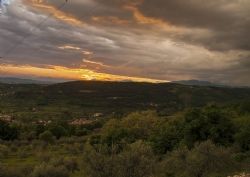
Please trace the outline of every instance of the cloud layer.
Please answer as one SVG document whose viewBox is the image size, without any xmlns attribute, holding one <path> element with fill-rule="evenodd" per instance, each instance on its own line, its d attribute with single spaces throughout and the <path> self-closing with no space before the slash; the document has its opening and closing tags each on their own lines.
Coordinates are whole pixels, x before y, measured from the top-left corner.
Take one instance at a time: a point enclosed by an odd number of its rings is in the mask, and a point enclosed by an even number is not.
<svg viewBox="0 0 250 177">
<path fill-rule="evenodd" d="M 250 85 L 249 75 L 250 51 L 249 35 L 250 27 L 250 2 L 246 0 L 212 0 L 208 1 L 202 0 L 69 0 L 67 4 L 63 6 L 64 0 L 45 1 L 41 0 L 15 0 L 8 8 L 8 14 L 0 16 L 0 54 L 4 57 L 0 58 L 0 72 L 4 73 L 3 66 L 32 66 L 46 69 L 48 66 L 90 70 L 95 73 L 106 73 L 109 78 L 116 75 L 140 78 L 148 78 L 165 81 L 170 80 L 199 79 L 235 85 Z"/>
</svg>

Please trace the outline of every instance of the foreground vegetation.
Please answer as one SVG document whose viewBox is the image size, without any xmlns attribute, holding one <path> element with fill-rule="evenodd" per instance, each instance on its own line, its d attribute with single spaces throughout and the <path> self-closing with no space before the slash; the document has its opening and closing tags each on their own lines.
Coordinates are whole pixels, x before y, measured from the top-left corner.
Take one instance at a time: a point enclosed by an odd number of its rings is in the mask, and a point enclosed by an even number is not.
<svg viewBox="0 0 250 177">
<path fill-rule="evenodd" d="M 222 107 L 211 105 L 201 108 L 196 108 L 187 110 L 168 117 L 160 117 L 155 111 L 136 112 L 122 118 L 113 118 L 108 120 L 103 123 L 78 127 L 74 125 L 69 125 L 64 122 L 58 122 L 53 125 L 37 125 L 31 128 L 13 124 L 9 124 L 3 121 L 0 122 L 0 133 L 1 139 L 0 154 L 1 164 L 0 176 L 13 177 L 22 177 L 26 176 L 35 177 L 66 177 L 70 176 L 111 177 L 116 177 L 120 176 L 129 177 L 177 177 L 181 176 L 186 177 L 220 177 L 246 172 L 250 172 L 250 115 L 249 104 L 242 104 L 242 105 Z M 73 133 L 76 129 L 81 130 L 86 133 L 77 135 Z"/>
<path fill-rule="evenodd" d="M 142 101 L 146 103 L 150 101 L 151 107 L 144 106 L 150 111 L 131 111 L 125 105 L 129 102 L 119 102 L 125 107 L 121 111 L 117 109 L 116 114 L 104 112 L 98 113 L 93 112 L 94 106 L 81 110 L 81 104 L 65 112 L 56 106 L 65 104 L 70 100 L 78 99 L 79 95 L 73 97 L 74 92 L 70 92 L 70 97 L 54 95 L 54 100 L 37 106 L 37 100 L 40 102 L 45 93 L 38 99 L 34 95 L 41 86 L 31 86 L 36 90 L 30 93 L 30 99 L 23 95 L 30 86 L 19 86 L 8 90 L 2 88 L 2 93 L 9 93 L 9 101 L 6 95 L 2 95 L 0 115 L 0 177 L 225 177 L 250 172 L 250 103 L 241 99 L 231 99 L 235 102 L 220 102 L 216 103 L 207 101 L 206 105 L 202 106 L 206 102 L 200 101 L 198 105 L 193 105 L 192 99 L 185 103 L 178 102 L 174 105 L 179 105 L 178 109 L 167 107 L 168 99 L 165 106 L 158 96 L 159 102 L 152 104 L 152 98 L 137 98 L 137 103 Z M 96 99 L 88 101 L 96 104 L 102 99 L 95 97 Z M 88 113 L 84 111 L 89 111 L 94 117 L 82 118 Z M 221 88 L 212 88 L 213 92 L 221 92 Z M 202 100 L 215 100 L 211 95 Z M 16 107 L 17 102 L 21 107 Z M 76 120 L 73 116 L 79 116 Z M 62 104 L 62 97 L 65 98 Z M 247 95 L 247 90 L 243 95 Z"/>
</svg>

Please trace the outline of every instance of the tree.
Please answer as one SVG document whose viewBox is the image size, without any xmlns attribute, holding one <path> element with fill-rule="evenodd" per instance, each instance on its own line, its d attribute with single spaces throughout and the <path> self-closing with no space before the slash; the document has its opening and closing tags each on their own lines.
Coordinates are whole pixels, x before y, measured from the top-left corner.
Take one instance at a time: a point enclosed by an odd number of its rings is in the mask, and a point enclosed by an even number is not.
<svg viewBox="0 0 250 177">
<path fill-rule="evenodd" d="M 159 118 L 156 113 L 157 112 L 151 111 L 145 111 L 143 112 L 138 112 L 132 113 L 130 114 L 121 121 L 121 125 L 128 130 L 130 136 L 132 136 L 136 139 L 141 139 L 145 140 L 146 139 L 150 136 L 159 120 Z"/>
<path fill-rule="evenodd" d="M 110 146 L 114 144 L 128 143 L 132 143 L 138 140 L 145 140 L 149 138 L 159 120 L 155 112 L 150 111 L 146 111 L 144 112 L 136 112 L 128 115 L 128 116 L 121 120 L 113 119 L 109 121 L 104 125 L 102 133 L 102 138 L 104 142 Z"/>
<path fill-rule="evenodd" d="M 12 126 L 5 122 L 1 120 L 0 121 L 0 139 L 10 141 L 8 140 L 13 140 L 18 138 L 19 134 L 19 131 L 17 127 L 13 125 L 14 126 Z"/>
<path fill-rule="evenodd" d="M 250 149 L 250 117 L 248 116 L 244 116 L 246 117 L 240 118 L 240 120 L 238 120 L 237 125 L 238 123 L 237 130 L 238 130 L 237 133 L 236 133 L 234 138 L 236 143 L 237 144 L 239 145 L 242 151 L 249 151 Z"/>
<path fill-rule="evenodd" d="M 180 142 L 183 137 L 181 130 L 180 123 L 178 122 L 174 122 L 166 121 L 168 122 L 163 122 L 156 127 L 154 132 L 151 136 L 150 141 L 154 151 L 157 153 L 164 154 L 168 152 L 169 151 L 171 151 L 178 146 Z"/>
<path fill-rule="evenodd" d="M 85 163 L 86 169 L 85 169 L 90 177 L 146 177 L 150 177 L 153 175 L 154 163 L 154 157 L 151 148 L 147 145 L 141 141 L 139 141 L 125 147 L 121 152 L 114 146 L 110 149 L 109 147 L 102 145 L 98 147 L 89 147 L 85 155 Z"/>
<path fill-rule="evenodd" d="M 231 173 L 237 170 L 237 165 L 231 157 L 231 151 L 223 147 L 219 147 L 214 144 L 211 141 L 207 141 L 200 144 L 195 145 L 194 149 L 189 150 L 185 147 L 182 147 L 174 151 L 167 155 L 165 159 L 162 163 L 161 170 L 161 176 L 170 177 L 180 177 L 178 176 L 187 177 L 201 177 L 222 176 L 226 176 Z"/>
<path fill-rule="evenodd" d="M 46 131 L 46 127 L 45 126 L 41 124 L 36 124 L 38 125 L 35 125 L 34 129 L 36 130 L 33 130 L 37 133 L 36 134 L 37 137 L 45 131 Z"/>
<path fill-rule="evenodd" d="M 85 168 L 84 170 L 87 174 L 87 176 L 92 177 L 117 177 L 116 174 L 116 170 L 115 168 L 117 164 L 117 159 L 115 153 L 115 147 L 112 147 L 111 151 L 112 153 L 108 152 L 110 148 L 105 145 L 101 145 L 99 144 L 94 147 L 95 146 L 88 145 L 85 149 L 84 160 L 84 164 Z"/>
<path fill-rule="evenodd" d="M 184 140 L 185 144 L 191 147 L 197 142 L 200 142 L 205 141 L 210 139 L 211 140 L 215 143 L 220 145 L 224 145 L 226 146 L 232 144 L 233 142 L 234 131 L 235 129 L 231 120 L 228 118 L 229 116 L 218 108 L 216 107 L 206 107 L 208 108 L 200 109 L 193 109 L 187 112 L 184 119 L 183 126 L 183 130 Z"/>
<path fill-rule="evenodd" d="M 102 133 L 101 138 L 103 142 L 109 146 L 112 146 L 114 144 L 121 144 L 121 141 L 128 138 L 128 139 L 131 137 L 129 137 L 127 129 L 126 129 L 123 127 L 122 126 L 120 120 L 112 119 L 111 120 L 107 122 L 104 126 L 102 130 Z M 127 139 L 126 141 L 128 141 Z"/>
<path fill-rule="evenodd" d="M 49 129 L 52 134 L 58 139 L 62 137 L 67 135 L 69 133 L 67 131 L 63 126 L 59 125 L 52 125 Z"/>
<path fill-rule="evenodd" d="M 39 135 L 39 139 L 47 143 L 53 143 L 55 139 L 55 138 L 51 132 L 50 131 L 47 131 L 43 132 L 43 133 Z"/>
<path fill-rule="evenodd" d="M 151 148 L 150 146 L 141 141 L 138 141 L 130 145 L 120 154 L 119 155 L 119 162 L 118 175 L 116 176 L 127 177 L 152 177 L 154 172 L 154 168 L 156 161 Z"/>
</svg>

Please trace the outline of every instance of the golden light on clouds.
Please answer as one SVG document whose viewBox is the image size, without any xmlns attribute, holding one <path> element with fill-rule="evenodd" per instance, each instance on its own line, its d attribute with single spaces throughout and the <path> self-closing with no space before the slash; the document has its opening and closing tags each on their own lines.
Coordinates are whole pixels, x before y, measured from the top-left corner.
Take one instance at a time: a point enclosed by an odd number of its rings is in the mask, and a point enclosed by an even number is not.
<svg viewBox="0 0 250 177">
<path fill-rule="evenodd" d="M 82 52 L 83 55 L 93 55 L 94 53 L 90 51 L 84 50 Z"/>
<path fill-rule="evenodd" d="M 127 25 L 131 22 L 130 21 L 118 18 L 119 17 L 113 16 L 94 16 L 91 18 L 92 20 L 93 21 L 100 24 L 111 24 L 115 25 L 113 24 L 118 25 Z"/>
<path fill-rule="evenodd" d="M 59 46 L 58 49 L 65 50 L 73 50 L 80 51 L 81 49 L 81 53 L 85 56 L 90 56 L 94 54 L 94 52 L 87 50 L 85 50 L 79 47 L 71 45 L 62 45 L 64 46 Z"/>
<path fill-rule="evenodd" d="M 132 12 L 135 22 L 141 25 L 150 25 L 154 26 L 159 27 L 164 30 L 169 31 L 173 31 L 177 32 L 184 29 L 182 29 L 168 23 L 167 22 L 160 19 L 145 16 L 138 8 L 137 5 L 141 3 L 143 1 L 139 1 L 135 4 L 127 4 L 123 6 L 123 9 L 127 10 Z"/>
<path fill-rule="evenodd" d="M 58 66 L 52 66 L 40 67 L 25 65 L 19 66 L 21 65 L 8 65 L 4 64 L 6 65 L 0 65 L 0 74 L 11 75 L 24 75 L 24 73 L 28 76 L 41 77 L 58 78 L 62 79 L 79 80 L 90 80 L 111 81 L 124 81 L 145 82 L 149 82 L 154 83 L 167 82 L 169 81 L 151 79 L 136 77 L 131 77 L 116 75 L 109 74 L 96 72 L 88 69 L 74 68 L 70 68 Z"/>
<path fill-rule="evenodd" d="M 65 13 L 59 9 L 51 5 L 45 4 L 47 3 L 43 0 L 26 0 L 25 2 L 29 3 L 31 6 L 44 11 L 51 14 L 56 18 L 63 21 L 68 23 L 72 25 L 83 25 L 84 23 L 73 16 L 69 14 Z"/>
<path fill-rule="evenodd" d="M 90 64 L 104 67 L 111 67 L 100 62 L 90 61 L 92 60 L 83 59 L 83 63 L 87 65 Z"/>
<path fill-rule="evenodd" d="M 69 45 L 63 45 L 65 46 L 60 46 L 57 48 L 64 50 L 70 49 L 71 50 L 81 50 L 81 48 Z"/>
</svg>

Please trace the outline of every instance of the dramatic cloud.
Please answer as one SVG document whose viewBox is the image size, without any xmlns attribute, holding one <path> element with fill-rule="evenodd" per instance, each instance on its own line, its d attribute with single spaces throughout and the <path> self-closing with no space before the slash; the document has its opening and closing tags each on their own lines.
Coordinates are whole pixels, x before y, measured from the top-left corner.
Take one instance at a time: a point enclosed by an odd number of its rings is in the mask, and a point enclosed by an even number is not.
<svg viewBox="0 0 250 177">
<path fill-rule="evenodd" d="M 250 48 L 249 40 L 250 36 L 249 32 L 250 30 L 250 1 L 246 0 L 213 0 L 209 1 L 201 0 L 160 0 L 152 1 L 148 0 L 150 1 L 146 1 L 139 6 L 140 11 L 141 11 L 147 16 L 161 19 L 171 24 L 187 28 L 194 29 L 205 29 L 207 34 L 197 34 L 201 36 L 199 36 L 194 38 L 191 36 L 195 36 L 195 33 L 191 35 L 185 35 L 181 38 L 189 42 L 196 42 L 201 44 L 211 49 L 218 50 L 227 50 L 236 49 L 249 50 Z"/>
<path fill-rule="evenodd" d="M 5 74 L 7 66 L 14 68 L 19 66 L 26 69 L 20 70 L 35 76 L 34 72 L 28 72 L 27 66 L 36 70 L 41 76 L 54 77 L 43 74 L 50 68 L 55 71 L 57 76 L 68 78 L 66 73 L 76 79 L 87 79 L 82 73 L 90 79 L 121 80 L 132 80 L 157 81 L 162 81 L 192 79 L 199 79 L 235 85 L 250 85 L 249 75 L 250 51 L 249 35 L 250 27 L 250 0 L 212 0 L 208 1 L 202 0 L 68 0 L 68 4 L 63 0 L 15 0 L 8 8 L 8 13 L 0 16 L 0 64 L 0 73 Z M 68 74 L 70 69 L 75 74 Z M 13 69 L 11 74 L 16 74 Z"/>
</svg>

